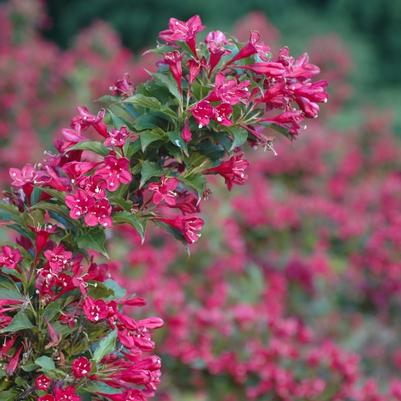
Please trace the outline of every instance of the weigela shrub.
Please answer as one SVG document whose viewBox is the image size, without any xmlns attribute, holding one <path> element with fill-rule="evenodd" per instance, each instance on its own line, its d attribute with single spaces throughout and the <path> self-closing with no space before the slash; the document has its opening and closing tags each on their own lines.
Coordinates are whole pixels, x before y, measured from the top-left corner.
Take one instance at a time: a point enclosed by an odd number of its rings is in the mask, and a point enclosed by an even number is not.
<svg viewBox="0 0 401 401">
<path fill-rule="evenodd" d="M 204 221 L 199 217 L 199 202 L 207 192 L 206 177 L 213 174 L 223 177 L 228 188 L 245 182 L 248 164 L 239 148 L 247 142 L 271 148 L 271 141 L 261 133 L 265 126 L 275 128 L 291 138 L 296 136 L 305 119 L 317 117 L 320 102 L 326 102 L 326 81 L 311 81 L 319 72 L 319 68 L 309 62 L 306 54 L 294 59 L 284 47 L 274 59 L 256 31 L 251 33 L 248 43 L 242 44 L 218 31 L 207 34 L 204 41 L 197 41 L 197 36 L 204 28 L 199 17 L 195 16 L 186 22 L 171 18 L 168 29 L 159 34 L 165 43 L 152 51 L 160 55 L 157 72 L 146 82 L 134 89 L 128 75 L 111 86 L 111 95 L 100 99 L 104 107 L 95 114 L 81 106 L 68 128 L 62 129 L 63 139 L 56 141 L 56 153 L 48 152 L 41 163 L 10 169 L 12 187 L 0 205 L 2 222 L 18 234 L 16 242 L 4 244 L 0 250 L 0 330 L 1 391 L 4 400 L 76 401 L 82 399 L 134 400 L 141 401 L 154 394 L 160 375 L 160 359 L 150 354 L 154 346 L 150 331 L 163 326 L 160 318 L 134 319 L 126 314 L 127 307 L 143 306 L 143 299 L 129 295 L 110 277 L 111 263 L 108 259 L 106 241 L 108 229 L 117 224 L 129 224 L 144 240 L 146 224 L 153 222 L 165 228 L 187 244 L 198 241 Z"/>
</svg>

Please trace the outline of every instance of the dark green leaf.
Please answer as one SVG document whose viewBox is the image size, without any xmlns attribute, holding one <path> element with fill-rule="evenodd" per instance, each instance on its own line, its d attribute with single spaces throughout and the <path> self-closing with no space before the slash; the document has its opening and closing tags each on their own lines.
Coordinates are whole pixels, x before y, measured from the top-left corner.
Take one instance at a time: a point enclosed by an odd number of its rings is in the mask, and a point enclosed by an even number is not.
<svg viewBox="0 0 401 401">
<path fill-rule="evenodd" d="M 126 142 L 125 146 L 124 147 L 124 153 L 127 159 L 132 160 L 134 155 L 141 150 L 141 144 L 140 139 L 135 140 L 137 141 L 131 142 Z"/>
<path fill-rule="evenodd" d="M 4 221 L 12 220 L 18 222 L 22 221 L 21 220 L 21 216 L 19 211 L 17 207 L 8 203 L 4 201 L 0 201 L 0 211 L 3 212 L 0 216 Z"/>
<path fill-rule="evenodd" d="M 230 127 L 229 132 L 231 135 L 233 140 L 230 151 L 231 151 L 238 147 L 242 146 L 246 141 L 248 137 L 248 133 L 245 129 L 239 128 L 231 128 Z"/>
<path fill-rule="evenodd" d="M 151 130 L 142 131 L 140 134 L 140 138 L 142 150 L 144 152 L 151 143 L 155 142 L 164 138 L 165 134 L 163 130 L 159 128 L 155 128 Z"/>
<path fill-rule="evenodd" d="M 97 228 L 92 228 L 86 229 L 78 236 L 77 241 L 79 248 L 86 249 L 91 249 L 96 251 L 100 253 L 106 257 L 109 258 L 106 247 L 106 240 L 105 233 L 104 229 L 96 227 Z"/>
<path fill-rule="evenodd" d="M 1 401 L 14 401 L 16 400 L 17 392 L 14 390 L 8 390 L 6 391 L 1 391 Z"/>
<path fill-rule="evenodd" d="M 182 97 L 178 89 L 177 84 L 174 79 L 164 74 L 160 73 L 156 73 L 152 74 L 153 79 L 154 78 L 166 87 L 173 96 L 181 103 L 182 101 Z"/>
<path fill-rule="evenodd" d="M 91 283 L 93 284 L 88 287 L 88 292 L 89 296 L 95 299 L 107 299 L 111 297 L 113 297 L 113 291 L 105 286 L 103 283 L 99 283 L 97 282 L 95 283 Z"/>
<path fill-rule="evenodd" d="M 106 384 L 105 383 L 92 381 L 89 385 L 84 388 L 87 391 L 91 393 L 98 394 L 120 394 L 122 390 L 117 389 Z"/>
<path fill-rule="evenodd" d="M 126 290 L 118 284 L 118 283 L 111 279 L 108 279 L 103 283 L 105 286 L 113 291 L 115 298 L 123 298 L 126 294 Z"/>
<path fill-rule="evenodd" d="M 6 333 L 11 332 L 11 333 L 26 329 L 29 329 L 34 327 L 33 325 L 24 311 L 19 311 L 14 317 L 11 323 L 0 331 L 2 333 Z"/>
<path fill-rule="evenodd" d="M 187 156 L 188 156 L 188 150 L 186 142 L 183 139 L 180 132 L 175 131 L 171 131 L 166 133 L 169 138 L 170 142 L 182 150 L 183 153 Z"/>
<path fill-rule="evenodd" d="M 158 110 L 161 108 L 161 104 L 159 100 L 157 99 L 158 98 L 145 96 L 139 93 L 136 94 L 124 100 L 125 103 L 130 103 L 137 107 L 141 107 L 146 108 Z"/>
<path fill-rule="evenodd" d="M 35 360 L 35 364 L 42 368 L 43 371 L 52 371 L 56 369 L 56 367 L 54 361 L 50 357 L 46 356 L 41 356 Z"/>
<path fill-rule="evenodd" d="M 200 197 L 202 196 L 206 188 L 206 180 L 204 176 L 199 174 L 200 175 L 194 175 L 186 177 L 181 177 L 180 180 L 181 181 L 186 185 L 190 187 L 196 191 Z"/>
<path fill-rule="evenodd" d="M 113 222 L 117 224 L 125 223 L 129 224 L 133 227 L 134 227 L 144 241 L 145 229 L 144 225 L 136 215 L 131 213 L 127 211 L 122 211 L 124 212 L 119 212 L 114 214 L 113 217 Z"/>
<path fill-rule="evenodd" d="M 101 143 L 102 142 L 94 141 L 83 141 L 85 142 L 80 142 L 70 147 L 69 150 L 81 150 L 90 151 L 100 155 L 104 156 L 108 155 L 109 151 L 110 150 Z"/>
<path fill-rule="evenodd" d="M 156 163 L 145 160 L 142 164 L 141 169 L 141 176 L 140 187 L 144 187 L 143 186 L 147 181 L 153 177 L 160 177 L 163 173 L 163 171 L 160 166 Z"/>
<path fill-rule="evenodd" d="M 115 330 L 111 332 L 105 337 L 100 341 L 95 351 L 93 356 L 93 360 L 98 363 L 107 355 L 115 350 L 116 344 L 117 334 L 117 330 Z"/>
</svg>

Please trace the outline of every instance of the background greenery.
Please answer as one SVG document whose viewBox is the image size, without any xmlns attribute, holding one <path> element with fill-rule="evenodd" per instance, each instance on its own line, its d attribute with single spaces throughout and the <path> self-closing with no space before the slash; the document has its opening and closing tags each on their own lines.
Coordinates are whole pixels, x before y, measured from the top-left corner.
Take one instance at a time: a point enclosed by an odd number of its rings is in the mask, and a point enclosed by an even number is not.
<svg viewBox="0 0 401 401">
<path fill-rule="evenodd" d="M 229 30 L 234 22 L 249 12 L 256 10 L 263 11 L 282 34 L 281 43 L 287 43 L 296 51 L 304 48 L 309 38 L 321 34 L 334 32 L 342 36 L 351 50 L 354 66 L 352 79 L 355 86 L 356 101 L 361 100 L 376 106 L 391 107 L 396 111 L 401 109 L 401 9 L 401 1 L 387 0 L 220 0 L 93 0 L 85 2 L 81 0 L 47 0 L 48 12 L 52 20 L 52 25 L 44 32 L 47 37 L 66 47 L 71 44 L 76 33 L 96 19 L 106 20 L 119 32 L 125 45 L 135 52 L 142 49 L 153 42 L 160 30 L 164 28 L 169 17 L 174 16 L 181 19 L 186 19 L 198 12 L 209 27 Z M 401 128 L 401 116 L 396 116 L 396 125 Z M 348 117 L 352 119 L 358 117 L 349 112 Z"/>
</svg>

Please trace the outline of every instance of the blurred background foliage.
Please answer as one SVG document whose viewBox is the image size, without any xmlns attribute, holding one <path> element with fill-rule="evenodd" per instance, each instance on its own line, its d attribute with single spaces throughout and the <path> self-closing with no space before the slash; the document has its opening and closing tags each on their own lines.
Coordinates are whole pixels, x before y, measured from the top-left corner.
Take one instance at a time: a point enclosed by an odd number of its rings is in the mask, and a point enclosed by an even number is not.
<svg viewBox="0 0 401 401">
<path fill-rule="evenodd" d="M 169 17 L 174 16 L 180 19 L 186 19 L 196 13 L 200 14 L 208 27 L 230 30 L 233 23 L 251 11 L 262 11 L 282 34 L 279 42 L 289 44 L 295 52 L 304 49 L 310 38 L 320 34 L 337 33 L 342 37 L 350 48 L 354 64 L 352 79 L 355 89 L 354 101 L 362 100 L 373 105 L 401 109 L 401 74 L 401 1 L 385 0 L 250 0 L 243 1 L 211 0 L 93 0 L 85 2 L 81 0 L 51 0 L 46 3 L 51 20 L 44 32 L 47 37 L 65 48 L 72 44 L 77 33 L 96 19 L 101 19 L 110 23 L 120 34 L 125 45 L 136 53 L 150 44 L 160 30 L 164 28 Z M 344 115 L 349 119 L 358 118 L 351 112 Z M 401 117 L 397 116 L 396 121 L 397 127 L 401 127 Z"/>
</svg>

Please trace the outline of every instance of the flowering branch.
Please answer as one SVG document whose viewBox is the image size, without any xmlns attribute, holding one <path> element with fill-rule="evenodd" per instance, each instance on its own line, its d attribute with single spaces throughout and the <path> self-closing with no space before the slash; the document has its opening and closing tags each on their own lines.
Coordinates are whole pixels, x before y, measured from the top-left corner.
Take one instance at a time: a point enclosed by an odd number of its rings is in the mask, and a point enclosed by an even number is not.
<svg viewBox="0 0 401 401">
<path fill-rule="evenodd" d="M 171 18 L 168 29 L 159 34 L 165 44 L 151 50 L 161 56 L 157 71 L 143 84 L 134 89 L 127 75 L 111 87 L 111 95 L 100 98 L 103 108 L 95 114 L 80 106 L 69 127 L 62 130 L 62 139 L 56 141 L 57 154 L 48 153 L 41 163 L 10 170 L 13 187 L 0 204 L 1 220 L 19 234 L 16 243 L 4 245 L 0 250 L 0 367 L 1 389 L 8 398 L 47 401 L 78 401 L 83 397 L 114 401 L 129 400 L 142 401 L 153 394 L 160 377 L 160 359 L 148 354 L 154 348 L 150 333 L 163 325 L 159 317 L 135 320 L 127 315 L 127 307 L 144 305 L 143 299 L 127 295 L 111 278 L 106 242 L 106 230 L 117 224 L 130 224 L 144 240 L 147 223 L 160 225 L 188 244 L 197 242 L 204 222 L 199 216 L 201 199 L 208 191 L 206 177 L 212 174 L 223 177 L 228 188 L 245 183 L 248 164 L 240 148 L 247 142 L 272 149 L 271 138 L 262 134 L 264 127 L 275 128 L 291 138 L 296 136 L 305 119 L 317 117 L 320 102 L 326 102 L 326 82 L 310 80 L 320 72 L 304 55 L 295 60 L 285 47 L 274 60 L 268 46 L 262 42 L 258 33 L 252 32 L 248 43 L 241 44 L 218 31 L 209 33 L 204 42 L 197 41 L 197 34 L 204 29 L 199 16 L 184 22 Z"/>
</svg>

